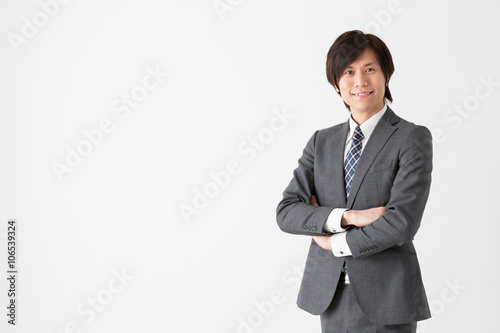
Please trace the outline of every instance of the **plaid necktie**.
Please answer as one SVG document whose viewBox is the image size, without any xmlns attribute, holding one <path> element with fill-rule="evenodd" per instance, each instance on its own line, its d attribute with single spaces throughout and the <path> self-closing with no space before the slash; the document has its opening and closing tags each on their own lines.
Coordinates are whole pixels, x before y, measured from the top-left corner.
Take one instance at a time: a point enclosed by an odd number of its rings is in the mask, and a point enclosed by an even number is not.
<svg viewBox="0 0 500 333">
<path fill-rule="evenodd" d="M 359 126 L 358 125 L 355 129 L 351 146 L 345 160 L 345 176 L 346 194 L 348 198 L 352 181 L 359 158 L 361 154 L 362 146 L 361 140 L 363 140 L 364 136 Z"/>
</svg>

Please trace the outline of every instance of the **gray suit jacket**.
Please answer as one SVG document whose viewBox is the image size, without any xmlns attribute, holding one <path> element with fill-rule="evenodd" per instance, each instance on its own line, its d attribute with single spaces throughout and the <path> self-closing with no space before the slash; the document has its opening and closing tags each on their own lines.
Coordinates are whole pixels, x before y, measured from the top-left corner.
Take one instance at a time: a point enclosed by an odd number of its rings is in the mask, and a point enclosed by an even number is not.
<svg viewBox="0 0 500 333">
<path fill-rule="evenodd" d="M 277 221 L 280 228 L 287 233 L 306 235 L 326 235 L 323 226 L 333 208 L 343 208 L 361 210 L 385 205 L 386 213 L 367 227 L 361 228 L 353 227 L 348 230 L 346 238 L 353 256 L 335 257 L 331 251 L 323 250 L 312 239 L 298 299 L 299 307 L 315 315 L 323 313 L 332 301 L 344 262 L 347 266 L 352 289 L 360 307 L 371 321 L 386 325 L 413 322 L 430 318 L 430 313 L 415 249 L 412 241 L 420 225 L 430 188 L 432 165 L 432 138 L 428 129 L 409 122 L 399 117 L 389 108 L 378 123 L 360 157 L 353 180 L 348 200 L 346 200 L 344 180 L 344 147 L 349 128 L 348 122 L 315 132 L 305 148 L 290 183 L 283 193 L 283 198 L 277 208 Z M 319 207 L 310 206 L 310 199 L 313 194 L 317 196 Z"/>
</svg>

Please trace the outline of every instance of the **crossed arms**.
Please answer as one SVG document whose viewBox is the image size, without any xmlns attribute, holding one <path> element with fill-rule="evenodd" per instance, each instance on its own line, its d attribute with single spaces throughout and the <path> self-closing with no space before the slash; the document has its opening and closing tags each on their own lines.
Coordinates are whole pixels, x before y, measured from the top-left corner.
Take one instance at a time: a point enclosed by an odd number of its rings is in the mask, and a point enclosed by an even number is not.
<svg viewBox="0 0 500 333">
<path fill-rule="evenodd" d="M 403 141 L 397 149 L 391 151 L 392 156 L 397 159 L 398 167 L 397 173 L 389 189 L 390 195 L 387 204 L 383 207 L 375 207 L 363 210 L 347 210 L 342 216 L 342 226 L 353 225 L 346 233 L 346 240 L 354 258 L 368 256 L 394 246 L 411 241 L 418 230 L 430 189 L 432 165 L 432 138 L 428 129 L 421 126 L 415 126 L 406 133 Z M 277 208 L 277 221 L 280 228 L 284 231 L 289 233 L 313 236 L 318 245 L 325 249 L 331 249 L 329 238 L 332 234 L 324 230 L 324 225 L 334 207 L 316 206 L 314 182 L 316 154 L 321 150 L 317 131 L 308 143 L 302 156 L 299 160 L 299 167 L 295 170 L 293 179 L 283 194 L 283 198 Z M 323 144 L 327 141 L 323 139 Z M 369 251 L 364 249 L 374 249 Z"/>
<path fill-rule="evenodd" d="M 342 215 L 341 222 L 341 226 L 346 229 L 348 226 L 365 227 L 372 223 L 380 217 L 385 213 L 385 207 L 383 206 L 362 210 L 349 210 L 345 211 Z M 332 250 L 331 235 L 325 235 L 323 236 L 312 236 L 316 243 L 322 248 L 326 250 Z M 316 197 L 313 195 L 311 198 L 311 205 L 317 207 L 319 206 Z"/>
</svg>

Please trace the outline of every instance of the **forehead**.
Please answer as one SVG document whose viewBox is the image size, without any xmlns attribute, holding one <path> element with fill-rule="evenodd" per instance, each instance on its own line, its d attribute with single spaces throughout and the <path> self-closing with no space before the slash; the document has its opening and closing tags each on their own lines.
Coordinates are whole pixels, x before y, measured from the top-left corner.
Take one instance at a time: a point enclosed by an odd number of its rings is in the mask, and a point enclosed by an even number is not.
<svg viewBox="0 0 500 333">
<path fill-rule="evenodd" d="M 377 57 L 375 53 L 372 49 L 368 47 L 351 63 L 347 67 L 374 65 L 379 65 Z"/>
</svg>

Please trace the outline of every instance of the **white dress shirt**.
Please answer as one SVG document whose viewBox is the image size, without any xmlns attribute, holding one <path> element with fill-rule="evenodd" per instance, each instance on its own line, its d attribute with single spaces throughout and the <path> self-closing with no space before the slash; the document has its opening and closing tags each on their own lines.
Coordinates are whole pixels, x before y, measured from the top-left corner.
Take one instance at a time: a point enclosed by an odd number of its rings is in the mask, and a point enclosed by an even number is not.
<svg viewBox="0 0 500 333">
<path fill-rule="evenodd" d="M 324 231 L 335 233 L 331 236 L 332 251 L 335 256 L 339 257 L 352 255 L 352 254 L 346 240 L 346 229 L 341 227 L 341 220 L 343 213 L 348 209 L 344 208 L 335 208 L 328 217 L 324 225 Z M 359 125 L 364 136 L 363 140 L 361 141 L 362 145 L 361 154 L 375 128 L 379 121 L 385 113 L 387 109 L 387 104 L 382 109 L 363 123 L 364 124 Z M 344 162 L 350 148 L 355 129 L 358 124 L 353 120 L 350 114 L 349 119 L 350 132 L 349 130 L 345 144 L 344 155 Z"/>
</svg>

